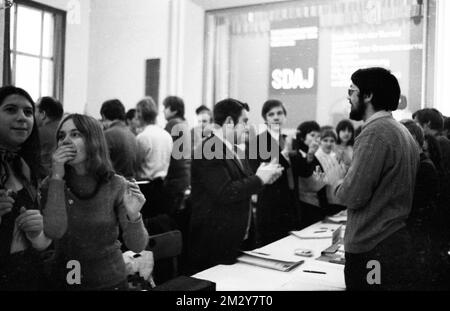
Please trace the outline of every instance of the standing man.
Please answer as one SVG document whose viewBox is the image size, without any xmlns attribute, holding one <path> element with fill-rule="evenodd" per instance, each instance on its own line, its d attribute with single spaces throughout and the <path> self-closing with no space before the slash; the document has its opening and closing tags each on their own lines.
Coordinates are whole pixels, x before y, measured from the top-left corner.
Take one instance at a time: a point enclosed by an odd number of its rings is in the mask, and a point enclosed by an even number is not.
<svg viewBox="0 0 450 311">
<path fill-rule="evenodd" d="M 57 100 L 51 97 L 43 97 L 38 100 L 35 112 L 35 117 L 39 131 L 39 135 L 41 147 L 41 161 L 42 167 L 40 177 L 44 178 L 49 175 L 52 162 L 52 155 L 56 147 L 56 131 L 64 113 L 62 104 Z"/>
<path fill-rule="evenodd" d="M 210 135 L 212 123 L 212 114 L 210 109 L 203 105 L 196 109 L 196 113 L 198 125 L 191 129 L 191 137 L 192 141 L 191 146 L 193 150 L 202 143 L 202 140 Z"/>
<path fill-rule="evenodd" d="M 143 208 L 142 214 L 145 219 L 159 215 L 167 214 L 166 207 L 166 200 L 164 192 L 164 180 L 167 175 L 169 167 L 173 145 L 172 138 L 169 133 L 162 128 L 155 124 L 158 113 L 157 105 L 151 97 L 146 97 L 137 103 L 136 114 L 143 131 L 137 135 L 138 148 L 137 165 L 137 179 L 150 182 L 146 185 L 142 185 L 141 189 L 146 197 L 147 201 Z"/>
<path fill-rule="evenodd" d="M 191 154 L 189 137 L 190 133 L 189 127 L 184 118 L 185 108 L 183 100 L 179 97 L 175 96 L 169 96 L 163 101 L 165 119 L 168 121 L 166 125 L 165 129 L 171 136 L 174 143 L 174 148 L 170 162 L 168 173 L 165 182 L 165 187 L 168 197 L 168 211 L 169 215 L 174 216 L 183 209 L 183 202 L 186 192 L 190 186 L 190 154 Z"/>
<path fill-rule="evenodd" d="M 282 134 L 282 129 L 286 119 L 286 110 L 282 102 L 278 100 L 267 100 L 262 107 L 262 116 L 267 126 L 267 130 L 257 136 L 256 152 L 257 158 L 249 162 L 252 164 L 253 171 L 257 169 L 261 163 L 269 162 L 273 160 L 284 168 L 282 176 L 274 183 L 265 187 L 258 195 L 257 201 L 256 226 L 260 244 L 264 245 L 268 244 L 285 236 L 292 230 L 299 225 L 296 221 L 300 220 L 297 214 L 293 190 L 294 188 L 294 181 L 289 161 L 289 156 L 282 153 L 285 146 L 286 136 Z"/>
<path fill-rule="evenodd" d="M 226 99 L 216 104 L 214 108 L 214 119 L 216 127 L 212 135 L 199 146 L 203 151 L 201 159 L 194 158 L 192 162 L 192 214 L 190 226 L 190 243 L 189 252 L 190 262 L 194 271 L 199 271 L 221 263 L 227 264 L 234 262 L 240 249 L 252 247 L 254 243 L 252 239 L 251 209 L 250 200 L 252 195 L 261 191 L 264 185 L 272 183 L 281 176 L 282 170 L 277 164 L 262 164 L 254 176 L 245 160 L 238 157 L 235 146 L 236 139 L 241 137 L 246 128 L 243 120 L 247 118 L 247 113 L 241 102 L 233 99 Z"/>
<path fill-rule="evenodd" d="M 382 68 L 369 68 L 356 71 L 351 78 L 352 83 L 347 95 L 351 106 L 350 118 L 356 121 L 364 121 L 362 131 L 356 139 L 353 160 L 348 172 L 335 190 L 338 197 L 348 209 L 348 219 L 344 238 L 345 256 L 345 282 L 348 290 L 401 290 L 410 289 L 413 283 L 411 279 L 415 274 L 414 256 L 411 251 L 411 240 L 406 228 L 406 221 L 411 211 L 415 182 L 419 161 L 419 148 L 407 129 L 393 118 L 391 112 L 398 108 L 400 93 L 399 81 L 387 70 Z"/>
<path fill-rule="evenodd" d="M 108 145 L 110 157 L 115 171 L 126 178 L 131 179 L 136 177 L 136 168 L 137 142 L 135 136 L 125 124 L 125 106 L 117 99 L 112 99 L 103 103 L 100 112 L 105 130 L 104 134 Z"/>
</svg>

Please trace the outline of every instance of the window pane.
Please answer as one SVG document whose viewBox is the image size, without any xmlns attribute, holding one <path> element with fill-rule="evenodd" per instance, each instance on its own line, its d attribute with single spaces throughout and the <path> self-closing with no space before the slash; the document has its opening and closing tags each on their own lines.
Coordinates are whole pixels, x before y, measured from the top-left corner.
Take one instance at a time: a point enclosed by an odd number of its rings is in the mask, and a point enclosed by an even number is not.
<svg viewBox="0 0 450 311">
<path fill-rule="evenodd" d="M 53 14 L 49 13 L 45 12 L 47 13 L 44 13 L 43 34 L 43 56 L 48 57 L 53 57 L 53 46 L 54 24 L 54 18 Z"/>
<path fill-rule="evenodd" d="M 53 61 L 47 60 L 43 60 L 42 69 L 42 75 L 41 96 L 53 96 Z"/>
<path fill-rule="evenodd" d="M 15 13 L 16 5 L 13 5 L 10 10 L 10 48 L 13 49 L 14 47 L 14 34 L 15 28 L 14 30 L 15 20 Z"/>
<path fill-rule="evenodd" d="M 41 31 L 42 22 L 41 17 L 41 11 L 31 8 L 25 7 L 20 5 L 18 6 L 17 23 L 17 50 L 21 52 L 28 53 L 36 55 L 40 55 L 40 51 Z"/>
<path fill-rule="evenodd" d="M 39 96 L 39 58 L 20 55 L 16 55 L 16 76 L 15 85 L 24 89 L 29 93 L 35 101 Z"/>
</svg>

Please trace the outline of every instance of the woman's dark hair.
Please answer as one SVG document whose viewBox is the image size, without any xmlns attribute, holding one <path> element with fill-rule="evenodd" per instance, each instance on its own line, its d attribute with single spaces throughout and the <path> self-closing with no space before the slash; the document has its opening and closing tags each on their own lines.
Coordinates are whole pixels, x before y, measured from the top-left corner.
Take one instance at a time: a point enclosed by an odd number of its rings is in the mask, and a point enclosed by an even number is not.
<svg viewBox="0 0 450 311">
<path fill-rule="evenodd" d="M 264 120 L 266 120 L 266 116 L 268 112 L 274 108 L 279 107 L 281 107 L 286 117 L 287 113 L 287 112 L 282 102 L 278 100 L 273 100 L 273 99 L 271 100 L 267 100 L 263 105 L 262 109 L 262 113 L 261 113 Z"/>
<path fill-rule="evenodd" d="M 341 120 L 336 127 L 337 139 L 336 143 L 339 145 L 342 143 L 339 134 L 341 131 L 348 130 L 352 133 L 352 136 L 348 143 L 349 146 L 353 146 L 354 144 L 355 134 L 355 130 L 353 125 L 351 121 L 346 119 L 347 120 Z"/>
<path fill-rule="evenodd" d="M 176 111 L 175 117 L 181 118 L 184 119 L 185 111 L 185 107 L 183 99 L 179 97 L 175 96 L 169 96 L 164 99 L 163 104 L 164 108 L 169 108 L 172 112 Z"/>
<path fill-rule="evenodd" d="M 108 181 L 115 174 L 112 166 L 106 141 L 100 122 L 89 116 L 78 114 L 70 114 L 64 118 L 57 128 L 56 136 L 57 138 L 63 124 L 69 120 L 72 120 L 75 126 L 84 138 L 86 154 L 86 167 L 89 174 L 94 177 L 100 182 Z M 71 170 L 70 166 L 66 166 L 70 172 Z"/>
<path fill-rule="evenodd" d="M 421 127 L 418 125 L 412 120 L 402 120 L 401 123 L 405 126 L 415 139 L 417 141 L 421 148 L 423 148 L 424 142 L 424 133 Z"/>
<path fill-rule="evenodd" d="M 372 105 L 376 112 L 383 110 L 393 111 L 397 110 L 399 103 L 401 90 L 397 78 L 388 70 L 378 67 L 371 67 L 373 68 L 360 69 L 353 73 L 351 80 L 360 90 L 359 96 L 361 101 L 366 96 L 372 95 Z"/>
<path fill-rule="evenodd" d="M 306 121 L 298 125 L 296 138 L 294 144 L 294 149 L 301 149 L 304 151 L 308 149 L 304 142 L 308 133 L 315 131 L 320 133 L 321 129 L 319 124 L 315 121 Z"/>
<path fill-rule="evenodd" d="M 30 135 L 26 141 L 21 145 L 18 153 L 24 160 L 29 167 L 31 172 L 31 180 L 33 183 L 37 183 L 39 173 L 41 169 L 41 165 L 40 156 L 41 149 L 39 137 L 39 133 L 38 129 L 34 115 L 35 109 L 35 104 L 33 100 L 29 94 L 23 89 L 12 86 L 6 86 L 0 88 L 0 107 L 6 98 L 11 95 L 19 95 L 25 98 L 29 101 L 32 106 L 33 110 L 33 126 L 32 131 Z M 22 172 L 21 170 L 18 170 L 18 174 Z"/>
<path fill-rule="evenodd" d="M 129 109 L 126 114 L 126 122 L 128 126 L 129 124 L 129 122 L 133 119 L 134 119 L 136 113 L 136 109 Z"/>
<path fill-rule="evenodd" d="M 442 154 L 441 149 L 439 143 L 435 137 L 430 134 L 426 134 L 425 133 L 424 138 L 428 145 L 428 150 L 429 156 L 439 173 L 443 172 L 442 167 L 442 162 L 441 164 L 442 158 Z"/>
<path fill-rule="evenodd" d="M 156 118 L 158 114 L 158 109 L 156 104 L 152 97 L 146 97 L 144 98 L 138 102 L 137 107 L 139 107 L 141 111 L 141 116 L 144 123 L 149 124 L 153 124 L 156 122 Z"/>
<path fill-rule="evenodd" d="M 311 132 L 315 131 L 320 133 L 321 129 L 319 124 L 315 121 L 307 121 L 300 124 L 297 129 L 297 138 L 304 141 L 306 139 L 306 135 Z"/>
</svg>

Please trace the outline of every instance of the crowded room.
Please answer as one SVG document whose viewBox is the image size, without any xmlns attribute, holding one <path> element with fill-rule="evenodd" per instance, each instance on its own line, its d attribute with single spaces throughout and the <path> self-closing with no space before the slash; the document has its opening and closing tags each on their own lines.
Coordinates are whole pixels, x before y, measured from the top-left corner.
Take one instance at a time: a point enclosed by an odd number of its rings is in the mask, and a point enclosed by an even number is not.
<svg viewBox="0 0 450 311">
<path fill-rule="evenodd" d="M 119 291 L 123 292 L 192 291 L 266 291 L 450 291 L 450 99 L 450 0 L 0 0 L 0 292 L 22 291 Z M 268 295 L 262 303 L 270 306 Z M 197 303 L 183 300 L 179 304 Z"/>
</svg>

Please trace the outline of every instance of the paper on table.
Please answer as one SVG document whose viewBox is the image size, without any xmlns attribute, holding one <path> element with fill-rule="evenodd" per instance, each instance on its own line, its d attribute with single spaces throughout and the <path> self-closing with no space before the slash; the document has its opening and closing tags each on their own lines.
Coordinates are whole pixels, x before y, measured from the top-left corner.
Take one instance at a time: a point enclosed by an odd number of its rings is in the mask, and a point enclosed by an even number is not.
<svg viewBox="0 0 450 311">
<path fill-rule="evenodd" d="M 333 232 L 341 226 L 340 224 L 321 223 L 320 226 L 309 227 L 300 231 L 291 231 L 290 233 L 295 236 L 302 239 L 319 239 L 332 238 L 333 234 Z"/>
<path fill-rule="evenodd" d="M 218 265 L 209 269 L 193 275 L 193 277 L 200 279 L 208 280 L 216 283 L 216 289 L 219 291 L 243 291 L 276 290 L 286 283 L 286 274 L 275 270 L 261 268 L 257 266 L 253 266 L 241 263 L 237 263 L 232 265 Z"/>
<path fill-rule="evenodd" d="M 281 290 L 305 290 L 309 291 L 316 290 L 345 290 L 345 278 L 342 266 L 317 261 L 315 262 L 307 262 L 299 269 L 295 270 L 293 277 L 289 281 L 282 285 Z M 304 272 L 303 270 L 314 271 L 319 271 L 326 272 L 326 274 L 321 274 Z"/>
<path fill-rule="evenodd" d="M 348 211 L 344 210 L 335 215 L 327 217 L 327 220 L 337 223 L 345 223 L 347 220 L 347 212 Z"/>
</svg>

